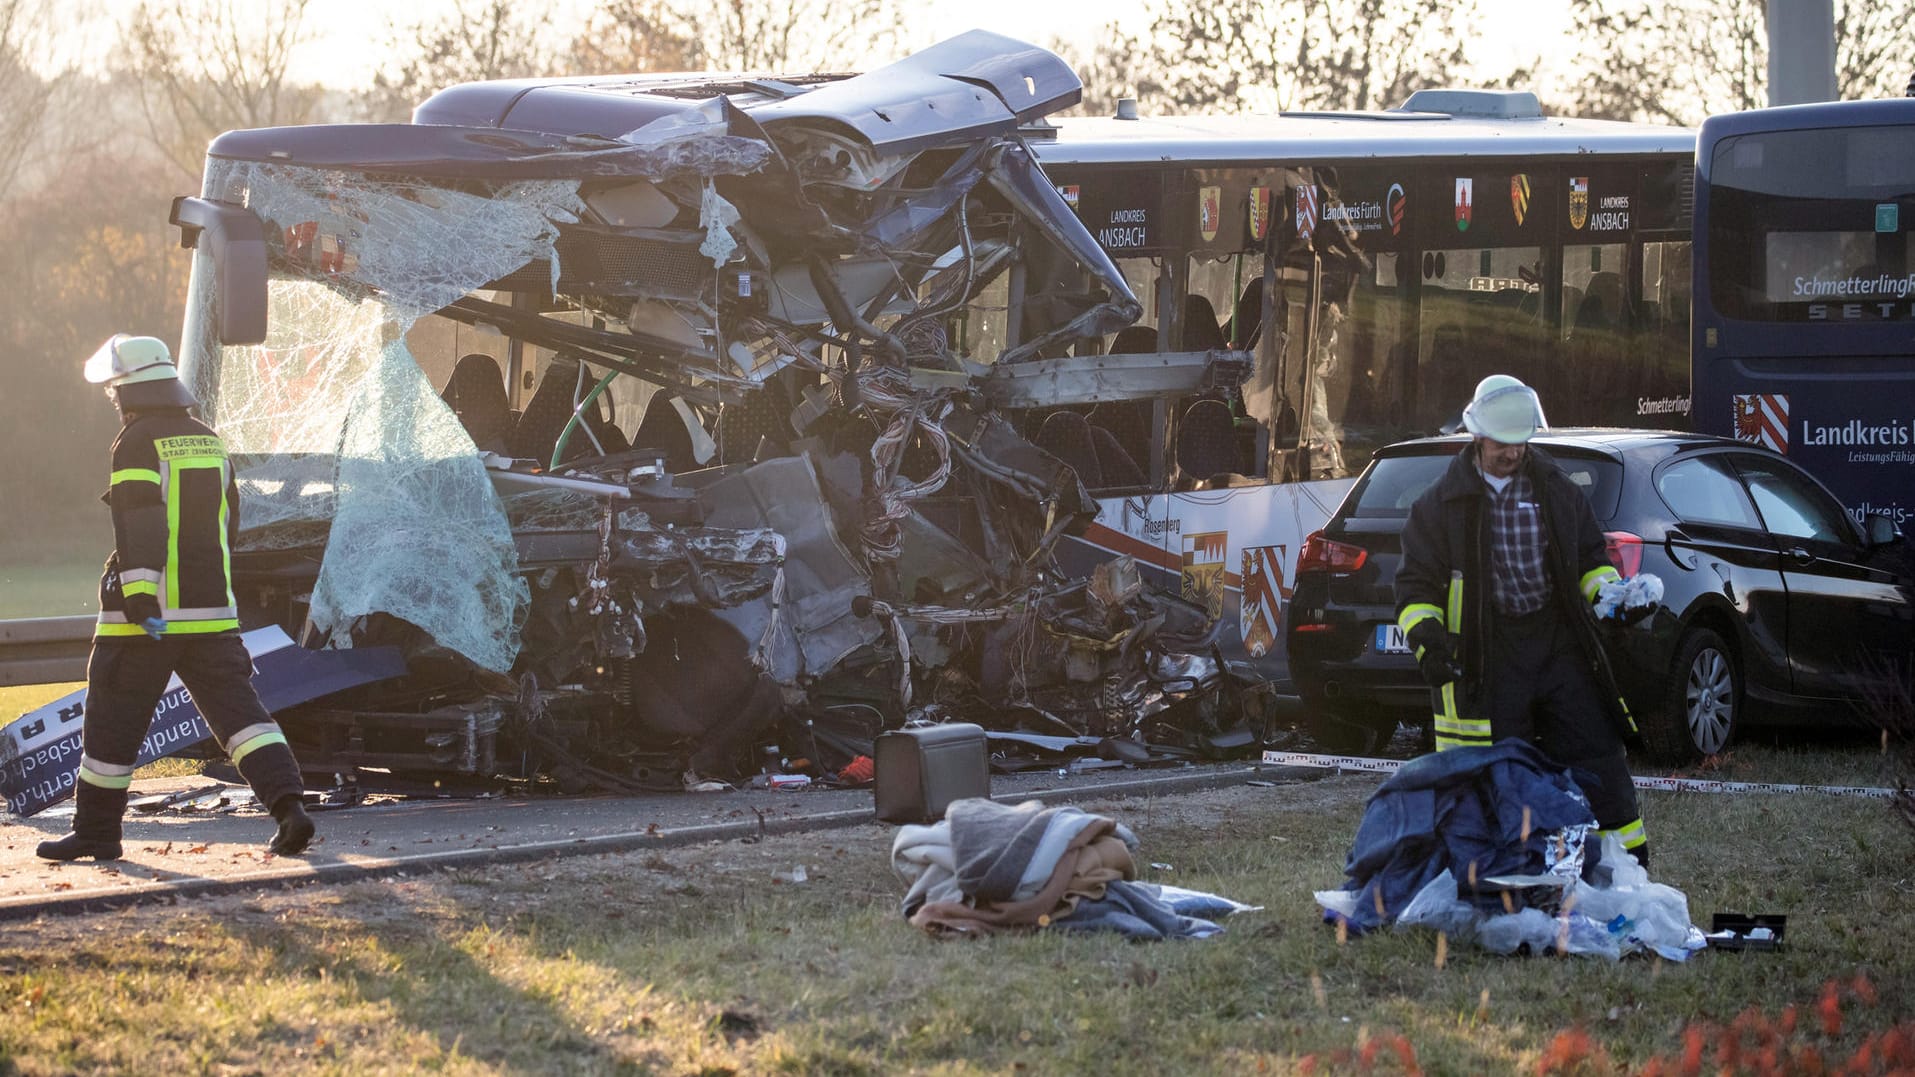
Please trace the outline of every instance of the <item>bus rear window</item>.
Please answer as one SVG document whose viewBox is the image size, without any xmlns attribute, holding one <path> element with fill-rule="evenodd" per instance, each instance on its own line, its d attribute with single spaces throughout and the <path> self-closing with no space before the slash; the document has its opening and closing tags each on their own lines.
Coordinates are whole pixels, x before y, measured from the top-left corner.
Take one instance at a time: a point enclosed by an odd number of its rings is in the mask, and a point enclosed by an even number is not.
<svg viewBox="0 0 1915 1077">
<path fill-rule="evenodd" d="M 1907 238 L 1915 212 L 1915 128 L 1859 127 L 1760 133 L 1723 139 L 1715 148 L 1705 207 L 1711 251 L 1710 299 L 1724 316 L 1760 321 L 1915 320 L 1915 268 L 1909 257 Z"/>
</svg>

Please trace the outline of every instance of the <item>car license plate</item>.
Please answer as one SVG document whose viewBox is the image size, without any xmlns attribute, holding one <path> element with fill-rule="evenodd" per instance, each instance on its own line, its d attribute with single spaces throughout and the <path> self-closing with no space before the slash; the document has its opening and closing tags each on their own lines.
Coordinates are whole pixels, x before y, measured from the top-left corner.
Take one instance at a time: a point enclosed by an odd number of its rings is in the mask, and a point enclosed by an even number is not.
<svg viewBox="0 0 1915 1077">
<path fill-rule="evenodd" d="M 1392 622 L 1376 625 L 1375 649 L 1378 653 L 1395 654 L 1406 654 L 1412 650 L 1407 644 L 1400 626 Z"/>
</svg>

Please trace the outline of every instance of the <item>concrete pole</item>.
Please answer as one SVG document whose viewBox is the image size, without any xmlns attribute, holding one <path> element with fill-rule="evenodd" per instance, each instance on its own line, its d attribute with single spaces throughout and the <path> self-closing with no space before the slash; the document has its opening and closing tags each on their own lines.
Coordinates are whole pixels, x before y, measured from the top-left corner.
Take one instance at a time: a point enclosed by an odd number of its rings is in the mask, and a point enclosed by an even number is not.
<svg viewBox="0 0 1915 1077">
<path fill-rule="evenodd" d="M 1833 0 L 1767 0 L 1769 105 L 1774 106 L 1836 100 Z"/>
</svg>

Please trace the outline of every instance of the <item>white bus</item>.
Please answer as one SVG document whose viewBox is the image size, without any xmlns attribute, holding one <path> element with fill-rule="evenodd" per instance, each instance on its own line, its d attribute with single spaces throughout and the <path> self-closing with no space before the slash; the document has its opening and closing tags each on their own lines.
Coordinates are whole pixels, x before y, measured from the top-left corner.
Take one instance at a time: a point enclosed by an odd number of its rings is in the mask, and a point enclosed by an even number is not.
<svg viewBox="0 0 1915 1077">
<path fill-rule="evenodd" d="M 1245 380 L 1180 397 L 1099 401 L 1052 420 L 1057 409 L 1033 409 L 1024 422 L 1039 444 L 1076 464 L 1105 509 L 1072 550 L 1075 568 L 1115 553 L 1133 554 L 1225 620 L 1225 653 L 1283 680 L 1283 606 L 1300 553 L 1378 446 L 1452 426 L 1479 378 L 1511 372 L 1538 388 L 1553 424 L 1687 428 L 1691 213 L 1695 133 L 1688 129 L 1546 117 L 1528 92 L 1424 91 L 1389 112 L 1140 118 L 1127 103 L 1117 119 L 1063 119 L 1029 133 L 1043 168 L 1145 304 L 1142 319 L 1110 337 L 1078 341 L 1073 354 L 1240 351 Z M 1045 297 L 1077 286 L 1064 275 L 1008 274 L 970 313 L 962 334 L 982 359 L 1042 323 Z"/>
</svg>

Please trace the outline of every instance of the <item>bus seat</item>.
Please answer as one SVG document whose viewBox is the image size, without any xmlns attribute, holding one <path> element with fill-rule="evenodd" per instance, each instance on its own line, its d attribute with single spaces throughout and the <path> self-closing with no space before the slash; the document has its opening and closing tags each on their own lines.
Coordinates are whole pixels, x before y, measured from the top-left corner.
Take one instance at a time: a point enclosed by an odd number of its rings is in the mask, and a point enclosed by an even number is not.
<svg viewBox="0 0 1915 1077">
<path fill-rule="evenodd" d="M 1578 306 L 1572 334 L 1585 328 L 1596 329 L 1613 329 L 1619 325 L 1622 312 L 1622 287 L 1620 275 L 1614 272 L 1599 272 L 1592 276 Z"/>
<path fill-rule="evenodd" d="M 667 469 L 674 473 L 681 473 L 698 468 L 692 437 L 682 417 L 672 403 L 672 393 L 660 391 L 653 394 L 642 419 L 632 436 L 633 447 L 659 452 L 665 459 Z"/>
<path fill-rule="evenodd" d="M 1183 309 L 1183 323 L 1181 333 L 1182 351 L 1205 351 L 1225 348 L 1227 344 L 1213 305 L 1208 298 L 1200 294 L 1190 294 L 1185 297 Z"/>
<path fill-rule="evenodd" d="M 452 409 L 480 451 L 507 453 L 514 420 L 505 389 L 502 372 L 496 358 L 482 353 L 472 353 L 460 357 L 442 395 L 442 400 Z"/>
<path fill-rule="evenodd" d="M 1426 408 L 1434 408 L 1438 418 L 1467 403 L 1474 384 L 1469 340 L 1461 326 L 1451 324 L 1436 327 L 1432 333 L 1426 373 L 1421 380 L 1425 391 L 1420 394 Z"/>
<path fill-rule="evenodd" d="M 548 462 L 574 411 L 574 395 L 579 386 L 580 364 L 576 358 L 561 355 L 548 366 L 509 439 L 512 456 Z M 585 424 L 597 439 L 604 454 L 623 452 L 632 447 L 622 433 L 604 418 L 601 401 L 595 399 L 585 415 Z M 562 462 L 593 454 L 592 441 L 578 429 L 568 441 Z"/>
<path fill-rule="evenodd" d="M 718 416 L 715 433 L 719 451 L 718 461 L 725 464 L 756 461 L 761 443 L 765 444 L 772 454 L 782 454 L 790 440 L 791 434 L 788 417 L 791 407 L 779 382 L 773 380 L 750 393 L 741 401 L 724 405 Z"/>
<path fill-rule="evenodd" d="M 572 413 L 572 398 L 579 371 L 578 360 L 568 357 L 559 357 L 547 367 L 509 440 L 512 456 L 549 462 L 556 442 Z"/>
<path fill-rule="evenodd" d="M 1231 346 L 1239 350 L 1247 350 L 1253 347 L 1260 333 L 1263 310 L 1264 279 L 1260 276 L 1252 279 L 1245 287 L 1236 304 L 1234 331 Z"/>
<path fill-rule="evenodd" d="M 1149 455 L 1152 403 L 1146 400 L 1101 402 L 1091 408 L 1087 417 L 1092 426 L 1108 433 L 1133 461 L 1146 459 Z"/>
<path fill-rule="evenodd" d="M 1120 330 L 1114 337 L 1107 354 L 1148 354 L 1157 352 L 1157 329 L 1148 326 L 1134 325 Z"/>
<path fill-rule="evenodd" d="M 1178 427 L 1176 462 L 1179 487 L 1185 489 L 1194 488 L 1195 483 L 1209 479 L 1216 474 L 1239 472 L 1234 420 L 1227 403 L 1214 399 L 1197 400 L 1184 413 Z"/>
<path fill-rule="evenodd" d="M 1057 458 L 1072 468 L 1087 488 L 1101 488 L 1104 483 L 1090 425 L 1082 414 L 1070 411 L 1057 411 L 1045 419 L 1034 442 L 1037 448 Z"/>
<path fill-rule="evenodd" d="M 1148 486 L 1148 478 L 1133 456 L 1110 430 L 1092 424 L 1089 431 L 1101 475 L 1101 486 L 1113 488 L 1130 488 Z"/>
</svg>

